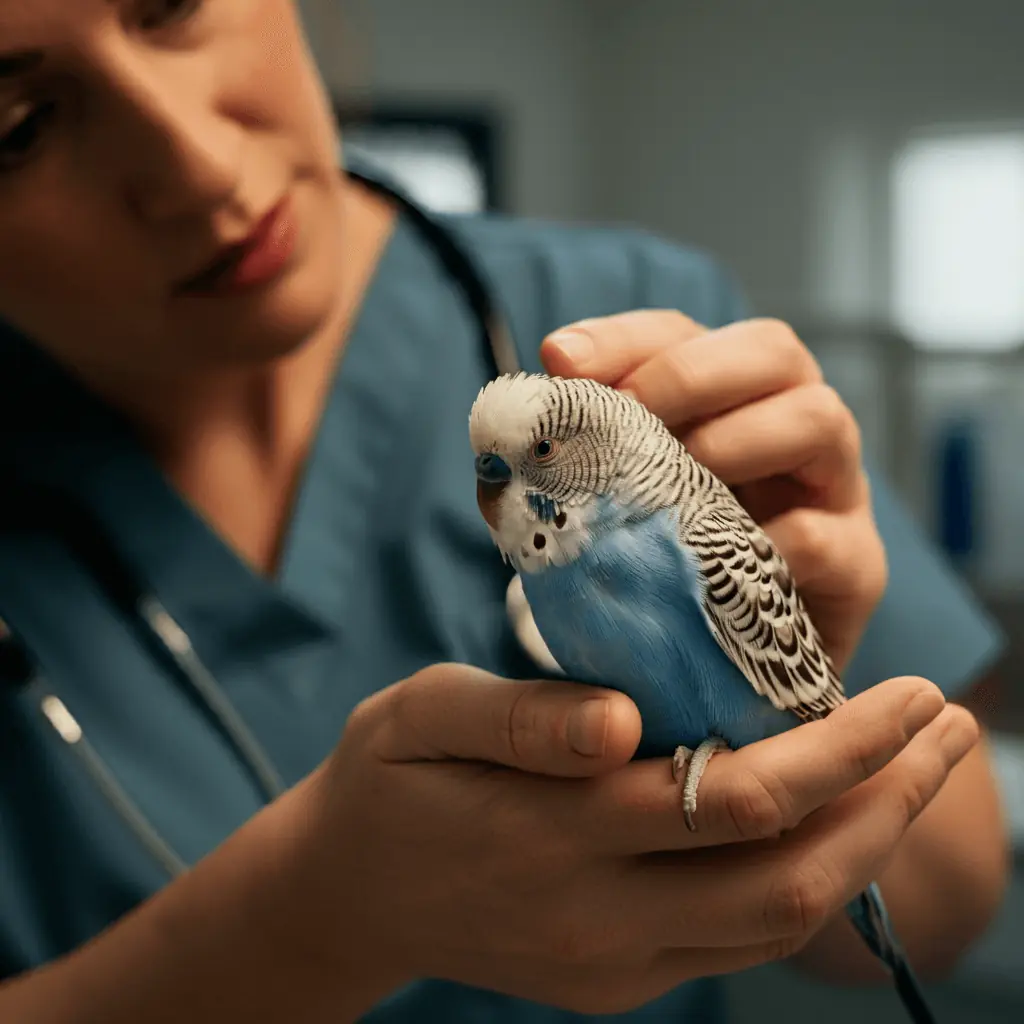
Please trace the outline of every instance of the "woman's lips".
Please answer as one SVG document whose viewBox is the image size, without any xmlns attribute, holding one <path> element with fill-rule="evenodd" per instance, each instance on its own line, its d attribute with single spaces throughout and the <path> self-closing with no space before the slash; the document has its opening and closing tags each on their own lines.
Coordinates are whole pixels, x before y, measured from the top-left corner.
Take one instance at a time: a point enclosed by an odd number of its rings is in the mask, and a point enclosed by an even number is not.
<svg viewBox="0 0 1024 1024">
<path fill-rule="evenodd" d="M 297 236 L 297 225 L 291 201 L 286 196 L 264 216 L 245 240 L 222 250 L 206 269 L 181 284 L 177 290 L 179 294 L 194 296 L 228 295 L 258 288 L 277 278 L 287 266 L 294 250 Z"/>
</svg>

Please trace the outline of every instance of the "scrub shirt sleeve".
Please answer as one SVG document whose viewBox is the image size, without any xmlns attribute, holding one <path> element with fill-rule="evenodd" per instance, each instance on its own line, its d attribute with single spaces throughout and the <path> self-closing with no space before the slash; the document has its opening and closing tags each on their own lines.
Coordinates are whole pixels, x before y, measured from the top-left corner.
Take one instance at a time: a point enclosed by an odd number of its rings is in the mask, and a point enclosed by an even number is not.
<svg viewBox="0 0 1024 1024">
<path fill-rule="evenodd" d="M 890 576 L 888 588 L 845 675 L 846 689 L 851 695 L 893 676 L 914 675 L 929 678 L 951 698 L 962 697 L 996 661 L 1004 646 L 1004 638 L 990 616 L 906 512 L 879 471 L 868 466 L 875 518 L 888 555 Z M 643 264 L 635 278 L 640 284 L 637 306 L 677 308 L 712 328 L 749 316 L 748 305 L 732 278 L 711 259 L 652 236 L 643 251 Z M 690 286 L 680 284 L 696 279 L 704 283 L 697 301 Z"/>
</svg>

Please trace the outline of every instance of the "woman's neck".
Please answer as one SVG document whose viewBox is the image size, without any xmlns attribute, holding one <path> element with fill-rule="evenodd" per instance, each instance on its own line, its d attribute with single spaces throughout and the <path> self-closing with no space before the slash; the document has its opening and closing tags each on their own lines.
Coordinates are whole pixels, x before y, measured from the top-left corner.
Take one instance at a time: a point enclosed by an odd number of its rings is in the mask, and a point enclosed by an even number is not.
<svg viewBox="0 0 1024 1024">
<path fill-rule="evenodd" d="M 348 251 L 356 255 L 345 266 L 345 280 L 339 282 L 340 304 L 319 332 L 295 353 L 272 364 L 188 382 L 162 393 L 155 402 L 147 395 L 147 413 L 139 422 L 149 448 L 175 486 L 205 517 L 227 543 L 260 572 L 275 572 L 301 475 L 344 343 L 395 220 L 391 203 L 347 179 L 340 192 Z"/>
</svg>

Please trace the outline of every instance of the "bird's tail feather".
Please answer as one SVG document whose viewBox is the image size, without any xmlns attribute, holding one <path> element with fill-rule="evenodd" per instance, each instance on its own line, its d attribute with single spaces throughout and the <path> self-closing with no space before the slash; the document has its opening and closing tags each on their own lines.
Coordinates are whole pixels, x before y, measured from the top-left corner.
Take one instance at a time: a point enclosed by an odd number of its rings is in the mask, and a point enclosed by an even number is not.
<svg viewBox="0 0 1024 1024">
<path fill-rule="evenodd" d="M 893 930 L 881 893 L 876 884 L 872 883 L 868 888 L 846 906 L 847 915 L 871 951 L 892 973 L 897 992 L 911 1020 L 916 1024 L 935 1024 L 935 1019 L 926 1002 L 920 985 Z"/>
</svg>

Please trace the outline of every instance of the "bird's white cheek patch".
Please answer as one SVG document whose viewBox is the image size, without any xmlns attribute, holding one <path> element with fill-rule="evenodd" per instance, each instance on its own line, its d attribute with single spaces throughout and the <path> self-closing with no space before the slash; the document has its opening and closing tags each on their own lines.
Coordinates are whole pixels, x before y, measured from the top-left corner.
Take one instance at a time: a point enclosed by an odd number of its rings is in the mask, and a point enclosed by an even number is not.
<svg viewBox="0 0 1024 1024">
<path fill-rule="evenodd" d="M 571 511 L 559 513 L 552 522 L 543 522 L 530 512 L 524 503 L 515 509 L 506 507 L 502 524 L 500 545 L 520 571 L 527 573 L 535 573 L 543 570 L 550 565 L 563 565 L 573 560 L 578 554 L 586 540 L 586 530 L 581 524 L 579 514 Z"/>
<path fill-rule="evenodd" d="M 539 522 L 533 525 L 532 532 L 528 526 L 520 540 L 518 555 L 523 570 L 529 572 L 535 572 L 547 566 L 552 558 L 557 552 L 557 541 L 553 536 L 554 528 Z"/>
</svg>

